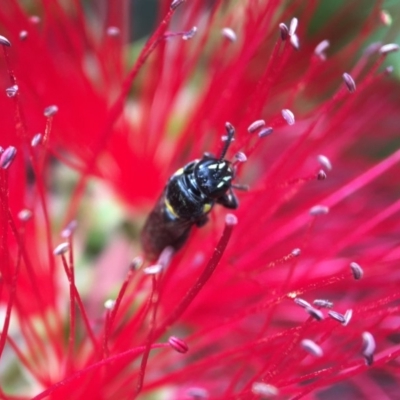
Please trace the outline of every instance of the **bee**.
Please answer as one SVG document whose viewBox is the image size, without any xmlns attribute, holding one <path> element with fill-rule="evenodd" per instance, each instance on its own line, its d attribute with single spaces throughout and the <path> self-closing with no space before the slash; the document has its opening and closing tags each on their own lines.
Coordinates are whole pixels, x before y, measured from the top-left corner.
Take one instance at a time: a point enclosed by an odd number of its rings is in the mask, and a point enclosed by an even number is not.
<svg viewBox="0 0 400 400">
<path fill-rule="evenodd" d="M 216 157 L 209 153 L 205 153 L 201 159 L 197 159 L 187 164 L 174 173 L 169 179 L 163 191 L 154 208 L 149 215 L 141 233 L 141 240 L 143 249 L 149 259 L 153 260 L 157 258 L 164 249 L 169 246 L 175 251 L 179 250 L 185 243 L 193 226 L 202 227 L 209 221 L 208 215 L 215 204 L 219 204 L 229 209 L 236 209 L 239 204 L 233 190 L 234 169 L 232 163 L 224 158 L 234 137 L 235 129 L 230 123 L 226 123 L 227 137 L 220 155 Z"/>
</svg>

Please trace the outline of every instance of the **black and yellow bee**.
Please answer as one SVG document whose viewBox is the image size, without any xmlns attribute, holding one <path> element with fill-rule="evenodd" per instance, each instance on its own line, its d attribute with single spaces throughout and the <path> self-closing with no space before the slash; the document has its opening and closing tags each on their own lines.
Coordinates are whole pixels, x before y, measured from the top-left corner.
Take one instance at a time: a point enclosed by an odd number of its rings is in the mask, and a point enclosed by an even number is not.
<svg viewBox="0 0 400 400">
<path fill-rule="evenodd" d="M 168 181 L 165 188 L 156 205 L 148 217 L 141 234 L 142 247 L 148 258 L 152 260 L 156 259 L 165 248 L 169 246 L 176 251 L 182 247 L 188 238 L 191 228 L 195 225 L 200 227 L 206 224 L 208 220 L 208 214 L 216 203 L 230 209 L 237 209 L 238 201 L 233 191 L 234 170 L 231 162 L 224 159 L 235 132 L 234 128 L 230 123 L 226 123 L 227 137 L 219 158 L 205 152 L 202 159 L 192 161 L 174 173 Z"/>
</svg>

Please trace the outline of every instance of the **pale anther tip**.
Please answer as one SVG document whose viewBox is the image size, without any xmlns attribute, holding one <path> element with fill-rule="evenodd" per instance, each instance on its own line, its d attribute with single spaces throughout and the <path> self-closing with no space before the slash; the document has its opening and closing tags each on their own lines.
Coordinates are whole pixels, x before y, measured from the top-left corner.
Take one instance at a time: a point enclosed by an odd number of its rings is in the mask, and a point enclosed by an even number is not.
<svg viewBox="0 0 400 400">
<path fill-rule="evenodd" d="M 63 242 L 65 243 L 62 243 L 55 248 L 53 252 L 54 255 L 62 255 L 68 252 L 69 250 L 69 243 L 67 242 Z"/>
<path fill-rule="evenodd" d="M 261 396 L 263 398 L 269 398 L 277 396 L 279 394 L 279 390 L 275 386 L 262 382 L 254 382 L 251 389 L 253 394 L 257 396 Z"/>
<path fill-rule="evenodd" d="M 289 36 L 289 30 L 287 26 L 283 23 L 280 23 L 279 26 L 281 38 L 282 41 L 288 40 L 287 39 Z"/>
<path fill-rule="evenodd" d="M 326 169 L 326 170 L 330 171 L 332 170 L 332 166 L 331 162 L 327 156 L 323 155 L 318 155 L 317 159 L 320 165 Z"/>
<path fill-rule="evenodd" d="M 155 275 L 159 273 L 163 270 L 163 266 L 159 264 L 152 264 L 154 265 L 150 265 L 150 266 L 143 269 L 143 273 L 147 275 Z"/>
<path fill-rule="evenodd" d="M 223 36 L 227 39 L 232 42 L 234 42 L 237 40 L 237 36 L 233 29 L 232 29 L 228 27 L 224 27 L 221 32 Z"/>
<path fill-rule="evenodd" d="M 354 93 L 356 90 L 356 85 L 354 80 L 351 75 L 347 73 L 343 73 L 342 77 L 345 84 L 347 88 L 350 93 Z"/>
<path fill-rule="evenodd" d="M 28 209 L 24 209 L 20 211 L 19 211 L 18 215 L 18 219 L 24 222 L 25 222 L 31 219 L 32 217 L 32 211 Z"/>
<path fill-rule="evenodd" d="M 225 220 L 226 225 L 231 226 L 237 225 L 238 221 L 237 217 L 233 214 L 230 213 L 226 215 Z"/>
<path fill-rule="evenodd" d="M 249 133 L 253 133 L 259 129 L 265 126 L 265 124 L 266 124 L 264 120 L 260 119 L 261 120 L 257 120 L 250 124 L 247 129 Z"/>
<path fill-rule="evenodd" d="M 379 50 L 380 54 L 385 55 L 394 52 L 398 51 L 400 47 L 398 44 L 394 43 L 389 43 L 391 44 L 386 44 L 382 46 L 381 46 Z"/>
<path fill-rule="evenodd" d="M 9 146 L 1 153 L 0 160 L 0 168 L 4 169 L 8 169 L 12 163 L 15 158 L 17 153 L 17 149 L 13 146 Z"/>
<path fill-rule="evenodd" d="M 44 109 L 44 116 L 48 118 L 54 116 L 58 111 L 58 106 L 54 105 L 50 105 Z"/>
<path fill-rule="evenodd" d="M 322 205 L 315 205 L 317 206 L 313 206 L 309 211 L 309 213 L 311 216 L 315 216 L 324 215 L 328 214 L 330 210 L 329 207 Z"/>
<path fill-rule="evenodd" d="M 112 299 L 107 299 L 104 303 L 105 310 L 106 309 L 110 311 L 114 308 L 116 301 Z"/>
<path fill-rule="evenodd" d="M 0 36 L 0 44 L 8 47 L 11 47 L 11 42 L 5 37 L 1 35 Z"/>
<path fill-rule="evenodd" d="M 295 123 L 295 117 L 292 111 L 288 109 L 283 109 L 281 112 L 281 114 L 284 119 L 287 123 L 289 125 L 294 125 Z"/>
</svg>

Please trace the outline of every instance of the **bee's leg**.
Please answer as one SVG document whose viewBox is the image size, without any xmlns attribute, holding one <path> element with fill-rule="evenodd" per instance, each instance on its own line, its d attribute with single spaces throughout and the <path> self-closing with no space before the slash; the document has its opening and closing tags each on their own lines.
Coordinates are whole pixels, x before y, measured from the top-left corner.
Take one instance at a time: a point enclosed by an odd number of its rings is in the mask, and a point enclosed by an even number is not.
<svg viewBox="0 0 400 400">
<path fill-rule="evenodd" d="M 220 204 L 225 207 L 230 209 L 234 209 L 238 208 L 239 204 L 238 200 L 236 196 L 233 191 L 233 190 L 230 189 L 228 193 L 221 197 L 216 200 L 217 203 Z"/>
</svg>

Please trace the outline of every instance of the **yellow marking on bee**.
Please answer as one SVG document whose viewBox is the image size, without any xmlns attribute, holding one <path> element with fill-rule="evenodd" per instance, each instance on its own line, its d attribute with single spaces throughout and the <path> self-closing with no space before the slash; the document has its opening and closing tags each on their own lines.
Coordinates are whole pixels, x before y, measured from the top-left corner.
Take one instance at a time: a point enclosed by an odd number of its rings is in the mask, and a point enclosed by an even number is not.
<svg viewBox="0 0 400 400">
<path fill-rule="evenodd" d="M 184 170 L 185 169 L 181 168 L 177 170 L 173 175 L 174 176 L 182 175 Z"/>
<path fill-rule="evenodd" d="M 207 203 L 205 205 L 204 203 L 203 209 L 203 213 L 207 213 L 211 210 L 212 206 L 211 204 Z"/>
<path fill-rule="evenodd" d="M 178 213 L 177 215 L 174 209 L 167 199 L 165 198 L 164 202 L 167 209 L 175 218 L 179 218 L 179 217 Z"/>
</svg>

